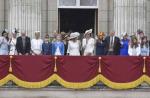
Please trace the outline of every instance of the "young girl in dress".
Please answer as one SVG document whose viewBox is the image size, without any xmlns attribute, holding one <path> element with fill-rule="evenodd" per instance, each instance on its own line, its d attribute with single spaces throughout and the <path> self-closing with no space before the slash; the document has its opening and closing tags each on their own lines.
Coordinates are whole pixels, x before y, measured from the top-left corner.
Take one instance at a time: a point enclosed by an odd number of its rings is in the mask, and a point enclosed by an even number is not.
<svg viewBox="0 0 150 98">
<path fill-rule="evenodd" d="M 128 52 L 129 56 L 139 56 L 141 52 L 141 49 L 140 44 L 139 44 L 136 36 L 132 36 L 131 39 L 131 43 L 130 43 Z"/>
<path fill-rule="evenodd" d="M 57 34 L 56 37 L 56 42 L 55 40 L 52 44 L 52 55 L 55 55 L 60 56 L 64 55 L 65 49 L 64 43 L 63 43 L 61 34 Z"/>
<path fill-rule="evenodd" d="M 141 42 L 141 56 L 149 56 L 149 43 L 147 39 L 147 36 L 143 36 L 145 37 L 142 37 Z"/>
</svg>

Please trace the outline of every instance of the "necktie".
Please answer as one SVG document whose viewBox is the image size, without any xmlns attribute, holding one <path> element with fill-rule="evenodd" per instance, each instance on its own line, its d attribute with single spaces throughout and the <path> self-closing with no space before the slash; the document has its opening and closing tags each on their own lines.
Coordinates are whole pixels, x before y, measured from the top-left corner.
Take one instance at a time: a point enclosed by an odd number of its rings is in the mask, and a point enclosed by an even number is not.
<svg viewBox="0 0 150 98">
<path fill-rule="evenodd" d="M 111 37 L 110 46 L 112 49 L 113 47 L 113 37 Z"/>
</svg>

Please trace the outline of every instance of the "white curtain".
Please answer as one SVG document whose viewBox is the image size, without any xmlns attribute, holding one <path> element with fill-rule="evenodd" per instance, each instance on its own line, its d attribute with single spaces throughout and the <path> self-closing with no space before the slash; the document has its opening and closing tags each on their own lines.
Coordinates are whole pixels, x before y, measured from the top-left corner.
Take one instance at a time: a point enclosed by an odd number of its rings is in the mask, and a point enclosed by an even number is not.
<svg viewBox="0 0 150 98">
<path fill-rule="evenodd" d="M 37 31 L 41 31 L 41 1 L 43 0 L 8 0 L 9 6 L 8 19 L 9 17 L 8 22 L 8 28 L 10 31 L 14 29 L 15 28 L 19 29 L 20 33 L 22 31 L 26 31 L 28 36 L 33 37 L 34 37 L 34 32 Z"/>
<path fill-rule="evenodd" d="M 117 33 L 118 37 L 119 35 L 120 37 L 122 32 L 126 32 L 130 34 L 130 35 L 137 31 L 139 29 L 143 30 L 145 32 L 146 25 L 145 21 L 146 23 L 146 12 L 145 14 L 146 10 L 146 0 L 114 0 L 114 28 Z"/>
</svg>

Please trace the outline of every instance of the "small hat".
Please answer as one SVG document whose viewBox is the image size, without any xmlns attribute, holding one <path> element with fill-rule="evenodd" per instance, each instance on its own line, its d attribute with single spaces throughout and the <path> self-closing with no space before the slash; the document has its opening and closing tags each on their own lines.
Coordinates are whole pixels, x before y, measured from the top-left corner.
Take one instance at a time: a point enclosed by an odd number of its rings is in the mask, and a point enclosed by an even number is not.
<svg viewBox="0 0 150 98">
<path fill-rule="evenodd" d="M 134 39 L 138 40 L 136 36 L 134 35 L 131 36 L 132 41 Z"/>
<path fill-rule="evenodd" d="M 20 32 L 15 28 L 15 30 L 14 28 L 11 32 L 12 34 L 16 34 Z"/>
<path fill-rule="evenodd" d="M 121 34 L 123 38 L 125 36 L 129 34 L 126 32 L 124 32 Z"/>
<path fill-rule="evenodd" d="M 8 33 L 8 30 L 6 28 L 2 33 L 3 36 L 4 33 Z"/>
</svg>

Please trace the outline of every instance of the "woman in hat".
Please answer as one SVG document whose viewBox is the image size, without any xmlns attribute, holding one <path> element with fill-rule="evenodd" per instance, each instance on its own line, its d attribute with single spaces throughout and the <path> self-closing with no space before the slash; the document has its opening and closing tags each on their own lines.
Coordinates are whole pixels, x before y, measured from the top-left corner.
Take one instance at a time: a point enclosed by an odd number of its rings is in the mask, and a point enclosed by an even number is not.
<svg viewBox="0 0 150 98">
<path fill-rule="evenodd" d="M 8 40 L 9 42 L 8 34 L 5 30 L 2 32 L 2 36 L 0 38 L 0 55 L 8 55 L 9 51 L 8 46 L 9 48 L 9 44 Z"/>
<path fill-rule="evenodd" d="M 142 37 L 141 42 L 141 56 L 149 56 L 149 43 L 147 39 L 147 36 L 143 36 L 145 37 Z"/>
<path fill-rule="evenodd" d="M 140 44 L 139 44 L 136 36 L 132 36 L 131 38 L 131 42 L 129 46 L 128 52 L 129 56 L 139 56 L 141 52 Z"/>
<path fill-rule="evenodd" d="M 65 48 L 64 43 L 63 43 L 61 34 L 57 34 L 56 36 L 56 40 L 52 43 L 52 55 L 60 56 L 64 55 Z"/>
<path fill-rule="evenodd" d="M 70 56 L 80 56 L 80 40 L 79 42 L 78 37 L 81 35 L 77 32 L 73 33 L 71 33 L 69 39 L 68 45 L 67 54 Z"/>
<path fill-rule="evenodd" d="M 98 34 L 98 38 L 96 42 L 96 55 L 98 56 L 105 55 L 105 49 L 104 36 L 105 36 L 104 32 L 99 32 Z"/>
<path fill-rule="evenodd" d="M 128 56 L 128 49 L 129 43 L 128 34 L 125 32 L 122 34 L 123 38 L 121 41 L 120 55 L 124 56 Z"/>
<path fill-rule="evenodd" d="M 9 41 L 9 49 L 10 47 L 9 51 L 9 55 L 17 55 L 16 44 L 17 38 L 16 40 L 17 35 L 17 31 L 15 30 L 13 30 L 11 34 L 11 37 Z"/>
<path fill-rule="evenodd" d="M 87 30 L 84 35 L 84 39 L 82 41 L 82 51 L 84 56 L 92 56 L 94 54 L 95 42 L 94 38 L 92 38 L 92 29 L 88 30 Z"/>
</svg>

